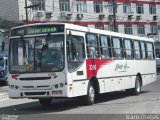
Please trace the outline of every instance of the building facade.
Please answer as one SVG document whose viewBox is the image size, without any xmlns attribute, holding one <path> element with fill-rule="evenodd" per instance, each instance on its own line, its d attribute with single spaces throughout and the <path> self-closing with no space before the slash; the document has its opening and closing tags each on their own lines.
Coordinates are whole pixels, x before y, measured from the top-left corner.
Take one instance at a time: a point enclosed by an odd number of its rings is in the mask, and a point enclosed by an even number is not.
<svg viewBox="0 0 160 120">
<path fill-rule="evenodd" d="M 28 17 L 28 23 L 41 22 L 65 22 L 82 25 L 95 28 L 114 31 L 114 26 L 116 26 L 118 32 L 142 36 L 146 36 L 149 34 L 158 34 L 158 26 L 160 23 L 160 0 L 104 0 L 9 0 L 11 1 L 5 0 L 0 0 L 0 18 L 4 19 L 17 21 L 26 20 L 26 14 Z M 26 7 L 27 9 L 27 15 L 26 12 Z M 114 16 L 115 18 L 116 21 L 114 21 Z M 112 14 L 115 13 L 115 15 Z"/>
<path fill-rule="evenodd" d="M 44 22 L 64 22 L 76 24 L 101 29 L 113 31 L 116 29 L 116 31 L 123 33 L 135 35 L 148 37 L 148 35 L 153 38 L 157 41 L 160 41 L 160 36 L 159 38 L 160 30 L 160 0 L 0 0 L 0 17 L 5 19 L 12 20 L 22 21 L 26 21 L 26 15 L 27 17 L 27 23 Z"/>
</svg>

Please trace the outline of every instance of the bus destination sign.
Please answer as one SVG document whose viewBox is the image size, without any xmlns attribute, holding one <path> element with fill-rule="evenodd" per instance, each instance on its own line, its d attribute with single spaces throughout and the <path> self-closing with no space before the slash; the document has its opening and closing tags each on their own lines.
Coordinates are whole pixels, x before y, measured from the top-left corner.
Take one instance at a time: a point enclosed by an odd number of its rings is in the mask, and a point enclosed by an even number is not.
<svg viewBox="0 0 160 120">
<path fill-rule="evenodd" d="M 64 32 L 64 25 L 38 25 L 36 26 L 30 26 L 18 28 L 13 29 L 11 32 L 11 36 L 15 36 L 30 35 L 40 34 L 51 33 L 55 33 Z"/>
</svg>

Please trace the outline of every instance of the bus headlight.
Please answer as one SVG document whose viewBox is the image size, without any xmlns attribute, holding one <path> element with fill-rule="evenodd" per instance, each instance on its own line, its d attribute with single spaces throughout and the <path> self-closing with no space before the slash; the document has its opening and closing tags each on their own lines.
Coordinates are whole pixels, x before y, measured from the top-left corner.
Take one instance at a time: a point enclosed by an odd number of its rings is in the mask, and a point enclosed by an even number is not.
<svg viewBox="0 0 160 120">
<path fill-rule="evenodd" d="M 4 71 L 0 71 L 0 76 L 4 76 Z"/>
</svg>

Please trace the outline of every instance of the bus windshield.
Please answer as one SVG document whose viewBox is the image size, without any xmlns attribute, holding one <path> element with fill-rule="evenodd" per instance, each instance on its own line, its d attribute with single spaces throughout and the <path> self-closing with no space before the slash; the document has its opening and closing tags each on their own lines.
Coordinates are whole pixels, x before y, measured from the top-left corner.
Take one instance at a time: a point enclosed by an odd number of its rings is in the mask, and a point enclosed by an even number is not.
<svg viewBox="0 0 160 120">
<path fill-rule="evenodd" d="M 46 36 L 33 37 L 23 38 L 16 38 L 10 39 L 10 71 L 11 73 L 15 73 L 40 72 L 53 72 L 62 70 L 64 67 L 64 35 L 62 34 L 60 35 L 50 35 L 46 37 Z"/>
</svg>

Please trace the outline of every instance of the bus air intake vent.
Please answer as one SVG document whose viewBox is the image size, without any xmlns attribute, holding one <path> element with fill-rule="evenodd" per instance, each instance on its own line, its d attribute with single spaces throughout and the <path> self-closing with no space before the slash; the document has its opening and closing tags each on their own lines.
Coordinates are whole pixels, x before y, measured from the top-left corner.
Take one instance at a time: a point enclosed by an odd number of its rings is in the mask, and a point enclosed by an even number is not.
<svg viewBox="0 0 160 120">
<path fill-rule="evenodd" d="M 25 92 L 24 94 L 28 96 L 29 95 L 45 95 L 47 93 L 45 92 Z"/>
<path fill-rule="evenodd" d="M 46 88 L 51 87 L 47 85 L 45 86 L 46 85 L 42 86 L 37 86 L 37 88 Z"/>
<path fill-rule="evenodd" d="M 21 86 L 24 88 L 34 88 L 34 86 Z"/>
<path fill-rule="evenodd" d="M 48 80 L 52 78 L 50 77 L 28 77 L 24 78 L 18 78 L 21 80 Z"/>
</svg>

